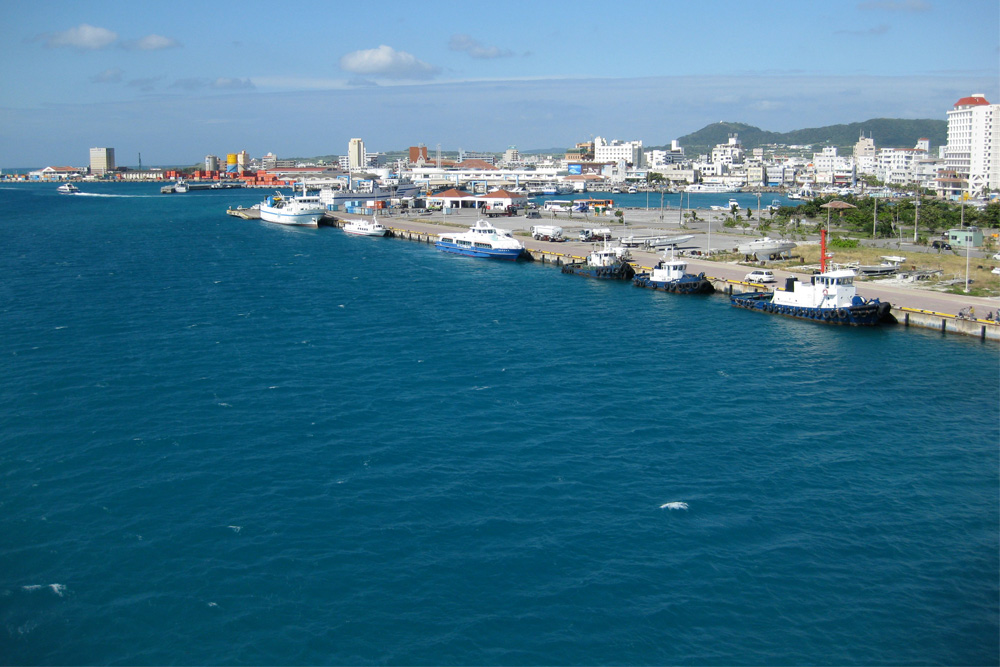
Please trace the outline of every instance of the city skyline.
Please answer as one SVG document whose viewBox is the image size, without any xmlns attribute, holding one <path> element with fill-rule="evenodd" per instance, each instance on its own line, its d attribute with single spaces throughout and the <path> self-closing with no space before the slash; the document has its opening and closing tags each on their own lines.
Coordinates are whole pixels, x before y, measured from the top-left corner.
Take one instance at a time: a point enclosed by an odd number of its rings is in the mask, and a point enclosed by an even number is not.
<svg viewBox="0 0 1000 667">
<path fill-rule="evenodd" d="M 85 164 L 91 146 L 114 146 L 119 164 L 171 164 L 193 164 L 207 155 L 247 150 L 251 155 L 307 156 L 346 153 L 349 139 L 362 136 L 369 151 L 395 151 L 420 143 L 445 150 L 501 151 L 511 144 L 523 150 L 568 147 L 596 136 L 660 145 L 720 120 L 746 123 L 777 132 L 885 117 L 942 119 L 957 99 L 977 92 L 1000 102 L 1000 9 L 994 1 L 971 0 L 960 5 L 929 0 L 870 0 L 820 8 L 792 2 L 748 3 L 718 2 L 701 5 L 578 2 L 569 7 L 544 3 L 442 3 L 427 7 L 395 2 L 380 3 L 377 14 L 362 6 L 305 1 L 284 12 L 264 3 L 135 5 L 127 13 L 107 2 L 38 7 L 7 3 L 1 32 L 0 168 Z"/>
</svg>

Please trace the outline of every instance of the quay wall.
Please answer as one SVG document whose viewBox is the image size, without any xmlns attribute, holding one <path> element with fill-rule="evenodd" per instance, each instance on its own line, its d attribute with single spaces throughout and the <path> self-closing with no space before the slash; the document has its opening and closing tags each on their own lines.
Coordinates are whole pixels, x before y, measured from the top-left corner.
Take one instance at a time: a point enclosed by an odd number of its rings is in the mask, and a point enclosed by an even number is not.
<svg viewBox="0 0 1000 667">
<path fill-rule="evenodd" d="M 980 338 L 981 340 L 1000 341 L 1000 323 L 983 319 L 962 318 L 952 314 L 907 307 L 900 307 L 893 305 L 892 312 L 900 326 L 928 329 Z M 540 247 L 532 247 L 530 240 L 525 243 L 527 254 L 535 261 L 560 267 L 566 263 L 585 260 L 587 257 Z M 716 288 L 716 295 L 727 297 L 731 295 L 759 290 L 759 286 L 743 281 L 706 276 Z M 395 227 L 388 227 L 393 237 L 422 243 L 433 244 L 438 233 Z M 645 267 L 634 263 L 637 269 L 649 271 L 652 267 Z"/>
</svg>

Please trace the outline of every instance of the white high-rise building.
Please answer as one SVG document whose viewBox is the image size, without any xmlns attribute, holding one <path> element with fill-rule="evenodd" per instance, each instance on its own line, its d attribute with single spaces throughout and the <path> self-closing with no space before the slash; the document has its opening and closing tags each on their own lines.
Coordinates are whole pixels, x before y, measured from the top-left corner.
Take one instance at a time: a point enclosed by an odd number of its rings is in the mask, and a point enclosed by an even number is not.
<svg viewBox="0 0 1000 667">
<path fill-rule="evenodd" d="M 981 196 L 986 188 L 992 191 L 1000 190 L 1000 142 L 997 137 L 1000 130 L 1000 105 L 989 103 L 982 94 L 974 94 L 957 101 L 952 110 L 948 111 L 948 142 L 945 154 L 945 169 L 967 183 L 963 191 L 971 196 Z"/>
<path fill-rule="evenodd" d="M 107 173 L 115 171 L 116 167 L 115 162 L 114 148 L 108 148 L 101 147 L 90 149 L 90 170 L 93 175 L 102 176 Z"/>
<path fill-rule="evenodd" d="M 623 162 L 636 168 L 644 166 L 643 161 L 642 140 L 623 142 L 616 140 L 609 142 L 601 137 L 594 137 L 594 161 L 599 162 Z"/>
<path fill-rule="evenodd" d="M 719 144 L 714 147 L 712 151 L 710 160 L 713 164 L 724 165 L 723 170 L 727 170 L 729 166 L 743 164 L 745 157 L 745 152 L 739 139 L 737 134 L 730 134 L 726 144 Z"/>
</svg>

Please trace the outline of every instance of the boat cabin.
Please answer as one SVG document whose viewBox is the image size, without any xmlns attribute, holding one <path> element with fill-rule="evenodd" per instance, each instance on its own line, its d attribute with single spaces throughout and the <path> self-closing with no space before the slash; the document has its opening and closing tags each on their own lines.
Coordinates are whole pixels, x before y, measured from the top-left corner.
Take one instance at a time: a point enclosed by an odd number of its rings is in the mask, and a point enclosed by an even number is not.
<svg viewBox="0 0 1000 667">
<path fill-rule="evenodd" d="M 776 291 L 773 298 L 774 303 L 783 305 L 812 308 L 845 308 L 855 305 L 856 289 L 854 284 L 855 274 L 852 270 L 836 270 L 813 276 L 808 284 L 802 283 L 794 278 L 787 278 L 784 291 Z"/>
</svg>

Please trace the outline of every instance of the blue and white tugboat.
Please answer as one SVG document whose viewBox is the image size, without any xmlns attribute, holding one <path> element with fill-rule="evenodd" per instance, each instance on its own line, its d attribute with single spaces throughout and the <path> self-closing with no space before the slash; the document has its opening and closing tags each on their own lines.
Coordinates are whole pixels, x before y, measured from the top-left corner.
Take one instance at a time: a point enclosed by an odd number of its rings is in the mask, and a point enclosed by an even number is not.
<svg viewBox="0 0 1000 667">
<path fill-rule="evenodd" d="M 891 312 L 891 304 L 877 299 L 866 300 L 858 295 L 854 284 L 855 274 L 852 270 L 845 269 L 825 271 L 825 237 L 821 245 L 821 273 L 811 277 L 810 283 L 801 283 L 795 278 L 788 278 L 784 290 L 738 294 L 731 295 L 731 305 L 738 307 L 829 324 L 855 326 L 872 326 L 882 323 L 894 323 L 895 319 Z"/>
<path fill-rule="evenodd" d="M 730 296 L 732 305 L 743 308 L 830 324 L 857 326 L 872 326 L 884 322 L 891 322 L 895 320 L 891 313 L 891 304 L 877 299 L 866 300 L 857 295 L 854 283 L 855 273 L 851 270 L 835 270 L 813 275 L 810 283 L 800 283 L 796 278 L 788 278 L 784 291 L 747 293 Z"/>
<path fill-rule="evenodd" d="M 605 240 L 603 248 L 597 248 L 591 252 L 583 262 L 574 262 L 565 264 L 561 269 L 562 273 L 609 280 L 632 280 L 635 275 L 635 270 L 630 263 L 631 255 L 629 250 L 621 246 L 612 247 Z"/>
<path fill-rule="evenodd" d="M 715 290 L 713 284 L 706 278 L 704 273 L 694 275 L 687 273 L 687 262 L 672 257 L 668 260 L 665 256 L 650 272 L 639 273 L 633 277 L 633 285 L 645 288 L 683 294 L 712 294 Z"/>
<path fill-rule="evenodd" d="M 487 221 L 480 219 L 465 233 L 447 233 L 439 234 L 439 240 L 435 242 L 435 247 L 441 251 L 476 257 L 500 259 L 513 261 L 518 259 L 524 251 L 524 246 L 513 237 L 512 233 L 508 230 L 496 228 Z"/>
</svg>

